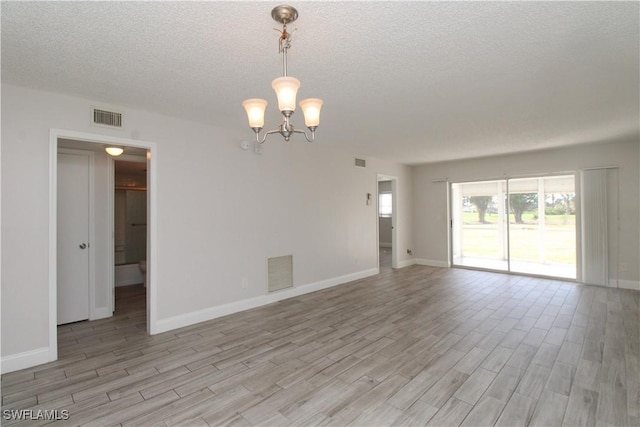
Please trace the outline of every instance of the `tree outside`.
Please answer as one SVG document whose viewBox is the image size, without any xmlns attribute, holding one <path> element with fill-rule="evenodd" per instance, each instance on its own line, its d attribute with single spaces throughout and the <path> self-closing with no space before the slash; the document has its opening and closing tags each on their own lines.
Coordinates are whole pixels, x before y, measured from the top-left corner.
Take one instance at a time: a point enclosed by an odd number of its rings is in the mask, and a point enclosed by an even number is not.
<svg viewBox="0 0 640 427">
<path fill-rule="evenodd" d="M 486 214 L 488 209 L 493 201 L 493 196 L 471 196 L 469 199 L 471 203 L 475 206 L 478 213 L 479 219 L 480 224 L 487 224 L 486 218 Z"/>
<path fill-rule="evenodd" d="M 537 209 L 538 203 L 538 195 L 535 193 L 527 193 L 523 194 L 511 194 L 509 197 L 510 208 L 514 215 L 515 221 L 518 224 L 524 224 L 523 217 L 522 219 L 524 213 L 532 210 Z"/>
</svg>

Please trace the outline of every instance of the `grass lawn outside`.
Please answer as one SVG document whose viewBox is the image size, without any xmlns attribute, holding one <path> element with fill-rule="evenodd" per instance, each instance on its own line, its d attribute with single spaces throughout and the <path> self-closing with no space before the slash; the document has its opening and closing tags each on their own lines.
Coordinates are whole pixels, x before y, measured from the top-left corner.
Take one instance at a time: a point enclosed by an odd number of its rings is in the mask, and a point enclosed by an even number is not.
<svg viewBox="0 0 640 427">
<path fill-rule="evenodd" d="M 538 227 L 538 222 L 532 213 L 524 213 L 523 218 L 524 224 L 516 224 L 513 215 L 510 216 L 510 222 L 509 243 L 511 259 L 516 260 L 533 261 L 547 263 L 576 265 L 576 240 L 575 215 L 545 215 L 545 229 L 541 232 Z M 479 223 L 477 213 L 464 213 L 463 218 L 462 242 L 463 256 L 496 259 L 500 258 L 499 250 L 500 246 L 497 219 L 497 214 L 487 214 L 485 218 L 486 224 Z"/>
</svg>

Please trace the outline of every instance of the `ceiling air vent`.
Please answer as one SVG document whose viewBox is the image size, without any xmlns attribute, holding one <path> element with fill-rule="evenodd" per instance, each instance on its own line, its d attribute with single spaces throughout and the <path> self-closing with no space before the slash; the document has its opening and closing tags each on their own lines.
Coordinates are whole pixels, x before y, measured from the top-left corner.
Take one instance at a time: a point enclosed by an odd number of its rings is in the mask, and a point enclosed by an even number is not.
<svg viewBox="0 0 640 427">
<path fill-rule="evenodd" d="M 99 125 L 121 128 L 122 126 L 122 113 L 114 112 L 96 108 L 93 108 L 93 123 Z"/>
<path fill-rule="evenodd" d="M 355 158 L 355 165 L 356 167 L 360 167 L 365 168 L 366 166 L 366 160 L 364 159 Z"/>
</svg>

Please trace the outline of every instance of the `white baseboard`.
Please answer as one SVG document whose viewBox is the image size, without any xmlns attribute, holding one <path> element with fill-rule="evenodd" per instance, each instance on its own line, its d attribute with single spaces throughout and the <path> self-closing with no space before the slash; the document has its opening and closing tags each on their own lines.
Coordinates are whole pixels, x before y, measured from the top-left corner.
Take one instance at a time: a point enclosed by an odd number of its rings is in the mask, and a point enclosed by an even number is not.
<svg viewBox="0 0 640 427">
<path fill-rule="evenodd" d="M 410 260 L 406 260 L 398 261 L 398 267 L 396 268 L 402 268 L 417 264 L 416 259 L 408 259 Z"/>
<path fill-rule="evenodd" d="M 417 258 L 416 260 L 415 258 L 415 263 L 419 265 L 423 265 L 427 266 L 438 267 L 449 268 L 450 266 L 448 262 L 444 261 L 433 260 L 423 259 Z"/>
<path fill-rule="evenodd" d="M 120 265 L 115 267 L 115 285 L 116 287 L 136 284 L 140 284 L 144 282 L 144 278 L 139 268 L 138 264 L 126 264 L 124 265 Z"/>
<path fill-rule="evenodd" d="M 220 305 L 192 312 L 179 315 L 164 319 L 160 319 L 156 321 L 156 327 L 152 334 L 160 333 L 188 326 L 220 317 L 238 312 L 243 311 L 262 306 L 266 304 L 264 295 L 235 302 Z"/>
<path fill-rule="evenodd" d="M 112 317 L 113 314 L 110 308 L 111 307 L 99 307 L 94 309 L 89 320 L 95 320 Z"/>
<path fill-rule="evenodd" d="M 341 276 L 305 285 L 298 286 L 269 294 L 265 296 L 267 303 L 271 303 L 302 295 L 308 293 L 317 291 L 357 280 L 378 274 L 380 269 L 374 268 L 372 269 L 366 270 Z"/>
<path fill-rule="evenodd" d="M 200 310 L 164 319 L 160 319 L 156 321 L 156 329 L 151 333 L 156 334 L 195 324 L 238 312 L 255 308 L 279 301 L 316 291 L 343 284 L 356 280 L 371 276 L 379 273 L 379 269 L 375 268 L 329 279 L 280 291 L 270 294 L 246 299 Z"/>
<path fill-rule="evenodd" d="M 49 346 L 25 352 L 2 357 L 1 362 L 1 368 L 0 370 L 2 374 L 19 370 L 46 363 L 50 361 L 49 356 L 50 358 Z"/>
<path fill-rule="evenodd" d="M 609 279 L 609 287 L 617 287 L 623 289 L 640 290 L 640 281 L 636 281 L 617 279 L 619 280 L 613 279 Z"/>
</svg>

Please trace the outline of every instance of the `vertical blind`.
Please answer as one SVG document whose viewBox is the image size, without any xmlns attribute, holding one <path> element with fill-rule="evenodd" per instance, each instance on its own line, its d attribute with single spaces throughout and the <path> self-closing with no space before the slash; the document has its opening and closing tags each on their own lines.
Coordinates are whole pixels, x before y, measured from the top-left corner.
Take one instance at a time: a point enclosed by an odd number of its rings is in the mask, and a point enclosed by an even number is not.
<svg viewBox="0 0 640 427">
<path fill-rule="evenodd" d="M 607 286 L 609 273 L 608 258 L 608 234 L 607 169 L 594 169 L 592 170 L 585 170 L 581 172 L 582 247 L 582 281 L 587 284 Z"/>
</svg>

